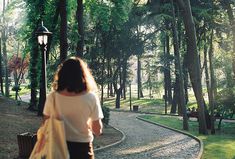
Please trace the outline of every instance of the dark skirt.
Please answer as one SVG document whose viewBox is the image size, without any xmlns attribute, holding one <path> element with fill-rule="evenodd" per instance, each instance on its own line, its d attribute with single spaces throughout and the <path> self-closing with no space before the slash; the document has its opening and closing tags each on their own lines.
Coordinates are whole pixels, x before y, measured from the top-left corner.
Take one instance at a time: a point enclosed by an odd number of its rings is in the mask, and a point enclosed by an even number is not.
<svg viewBox="0 0 235 159">
<path fill-rule="evenodd" d="M 92 143 L 88 143 L 74 142 L 67 141 L 67 144 L 70 156 L 70 159 L 94 159 L 94 156 L 93 147 Z"/>
</svg>

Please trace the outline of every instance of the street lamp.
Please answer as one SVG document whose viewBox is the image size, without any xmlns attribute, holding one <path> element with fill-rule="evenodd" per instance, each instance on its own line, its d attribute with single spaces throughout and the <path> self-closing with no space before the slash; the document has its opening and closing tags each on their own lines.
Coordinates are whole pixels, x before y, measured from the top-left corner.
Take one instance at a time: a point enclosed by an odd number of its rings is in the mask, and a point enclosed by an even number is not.
<svg viewBox="0 0 235 159">
<path fill-rule="evenodd" d="M 47 86 L 47 82 L 46 76 L 47 78 L 46 69 L 46 58 L 47 46 L 49 37 L 52 33 L 48 31 L 48 29 L 43 25 L 43 21 L 40 26 L 38 28 L 35 34 L 36 34 L 39 46 L 40 46 L 41 52 L 42 67 L 41 70 L 40 88 L 39 106 L 38 115 L 43 115 L 43 110 L 46 98 Z"/>
</svg>

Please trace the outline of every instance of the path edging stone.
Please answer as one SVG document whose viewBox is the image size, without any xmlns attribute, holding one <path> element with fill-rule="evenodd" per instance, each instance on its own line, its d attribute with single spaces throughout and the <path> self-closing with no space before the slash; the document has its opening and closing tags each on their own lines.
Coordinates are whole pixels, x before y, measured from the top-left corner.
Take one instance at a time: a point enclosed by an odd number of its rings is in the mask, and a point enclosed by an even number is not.
<svg viewBox="0 0 235 159">
<path fill-rule="evenodd" d="M 94 149 L 95 153 L 96 152 L 100 151 L 105 150 L 114 146 L 116 146 L 123 142 L 126 138 L 126 136 L 124 132 L 117 128 L 111 125 L 108 125 L 114 128 L 115 130 L 119 131 L 122 135 L 122 136 L 121 140 L 118 141 L 108 145 L 98 148 Z"/>
<path fill-rule="evenodd" d="M 197 157 L 195 158 L 197 159 L 201 159 L 203 154 L 203 148 L 204 146 L 202 140 L 195 136 L 189 133 L 176 129 L 160 124 L 146 119 L 140 118 L 142 117 L 137 116 L 136 118 L 145 122 L 147 122 L 151 124 L 157 125 L 164 128 L 169 129 L 176 132 L 186 135 L 194 139 L 199 142 L 200 149 Z"/>
</svg>

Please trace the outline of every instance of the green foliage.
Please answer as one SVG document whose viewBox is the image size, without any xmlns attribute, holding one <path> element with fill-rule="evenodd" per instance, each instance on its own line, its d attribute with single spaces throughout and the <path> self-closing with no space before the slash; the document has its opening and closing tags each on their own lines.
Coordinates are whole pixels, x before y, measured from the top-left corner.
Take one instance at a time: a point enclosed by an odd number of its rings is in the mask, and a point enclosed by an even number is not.
<svg viewBox="0 0 235 159">
<path fill-rule="evenodd" d="M 106 124 L 107 126 L 109 124 L 110 114 L 110 109 L 108 107 L 104 106 L 102 106 L 102 110 L 104 115 L 104 119 L 103 117 L 102 122 Z"/>
<path fill-rule="evenodd" d="M 86 1 L 85 5 L 87 10 L 89 11 L 91 18 L 91 22 L 96 26 L 98 30 L 102 31 L 107 32 L 110 30 L 111 7 L 106 3 L 103 3 L 99 1 L 93 0 L 88 0 L 90 1 Z"/>
<path fill-rule="evenodd" d="M 224 89 L 219 92 L 218 93 L 217 97 L 216 98 L 216 107 L 217 111 L 221 113 L 222 115 L 226 114 L 224 115 L 231 115 L 231 118 L 235 112 L 235 94 L 234 89 L 230 88 L 226 88 L 228 89 Z"/>
</svg>

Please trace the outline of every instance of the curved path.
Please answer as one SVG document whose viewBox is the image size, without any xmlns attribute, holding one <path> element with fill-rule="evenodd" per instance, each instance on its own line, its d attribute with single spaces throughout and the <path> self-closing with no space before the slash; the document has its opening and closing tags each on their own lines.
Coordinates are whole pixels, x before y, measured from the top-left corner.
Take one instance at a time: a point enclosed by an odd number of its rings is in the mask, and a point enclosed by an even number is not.
<svg viewBox="0 0 235 159">
<path fill-rule="evenodd" d="M 187 136 L 159 126 L 155 125 L 136 119 L 137 113 L 115 112 L 110 112 L 110 124 L 117 128 L 121 130 L 126 134 L 126 138 L 121 144 L 96 152 L 95 159 L 147 159 L 151 158 L 162 159 L 193 159 L 197 158 L 199 152 L 200 146 L 196 140 L 191 138 Z"/>
</svg>

